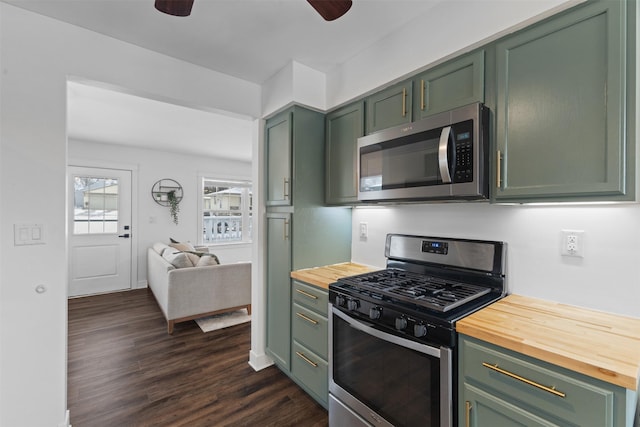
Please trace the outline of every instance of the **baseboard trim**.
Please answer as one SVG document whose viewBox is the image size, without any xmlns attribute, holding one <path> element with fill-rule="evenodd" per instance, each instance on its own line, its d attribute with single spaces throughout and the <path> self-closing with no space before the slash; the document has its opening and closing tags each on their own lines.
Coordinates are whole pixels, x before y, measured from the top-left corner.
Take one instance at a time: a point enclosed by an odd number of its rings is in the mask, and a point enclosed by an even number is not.
<svg viewBox="0 0 640 427">
<path fill-rule="evenodd" d="M 252 349 L 250 352 L 250 358 L 248 363 L 255 371 L 259 371 L 270 366 L 274 364 L 273 360 L 264 353 L 260 354 L 255 353 Z"/>
<path fill-rule="evenodd" d="M 68 410 L 66 410 L 65 417 L 64 421 L 62 423 L 58 424 L 58 427 L 72 427 L 70 423 L 70 411 Z"/>
</svg>

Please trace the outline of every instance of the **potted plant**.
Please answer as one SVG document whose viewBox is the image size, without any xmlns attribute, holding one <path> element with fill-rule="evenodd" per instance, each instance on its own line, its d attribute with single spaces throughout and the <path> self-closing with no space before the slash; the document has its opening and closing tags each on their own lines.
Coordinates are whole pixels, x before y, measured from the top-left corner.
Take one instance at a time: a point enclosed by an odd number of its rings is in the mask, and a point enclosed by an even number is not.
<svg viewBox="0 0 640 427">
<path fill-rule="evenodd" d="M 179 202 L 174 190 L 167 192 L 167 197 L 170 209 L 170 214 L 174 222 L 177 226 L 178 222 Z"/>
</svg>

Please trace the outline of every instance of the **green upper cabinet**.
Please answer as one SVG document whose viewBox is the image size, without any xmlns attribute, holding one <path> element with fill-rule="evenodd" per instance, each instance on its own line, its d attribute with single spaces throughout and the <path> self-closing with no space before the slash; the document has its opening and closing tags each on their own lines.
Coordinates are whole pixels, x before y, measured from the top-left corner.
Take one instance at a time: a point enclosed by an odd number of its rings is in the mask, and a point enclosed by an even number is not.
<svg viewBox="0 0 640 427">
<path fill-rule="evenodd" d="M 267 160 L 266 191 L 266 206 L 274 206 L 291 205 L 291 201 L 292 149 L 292 112 L 288 110 L 268 120 L 265 126 L 265 155 Z"/>
<path fill-rule="evenodd" d="M 459 57 L 437 66 L 416 76 L 413 81 L 414 99 L 413 111 L 415 120 L 419 120 L 431 115 L 476 102 L 484 102 L 484 93 L 485 53 L 483 49 L 475 52 Z"/>
<path fill-rule="evenodd" d="M 495 167 L 493 201 L 523 201 L 633 200 L 634 196 L 635 84 L 635 20 L 635 2 L 617 1 L 593 1 L 500 40 L 496 44 L 496 103 L 495 107 L 497 151 L 493 159 Z"/>
<path fill-rule="evenodd" d="M 412 81 L 406 81 L 395 85 L 374 94 L 366 98 L 366 126 L 367 134 L 398 125 L 409 123 L 412 121 L 412 88 L 413 86 Z"/>
<path fill-rule="evenodd" d="M 327 204 L 352 204 L 357 202 L 357 138 L 364 136 L 364 102 L 362 101 L 343 107 L 327 114 L 325 121 L 326 139 L 325 143 L 326 155 L 326 165 L 325 182 L 326 196 L 325 200 Z"/>
</svg>

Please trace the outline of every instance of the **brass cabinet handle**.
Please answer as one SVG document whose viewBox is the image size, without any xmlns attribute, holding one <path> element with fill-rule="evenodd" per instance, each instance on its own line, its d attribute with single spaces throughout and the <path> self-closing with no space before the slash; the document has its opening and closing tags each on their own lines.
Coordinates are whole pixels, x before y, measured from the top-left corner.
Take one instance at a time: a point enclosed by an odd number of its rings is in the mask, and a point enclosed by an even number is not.
<svg viewBox="0 0 640 427">
<path fill-rule="evenodd" d="M 525 383 L 534 387 L 535 387 L 562 398 L 566 397 L 566 394 L 555 389 L 555 386 L 549 387 L 538 383 L 534 381 L 530 380 L 508 371 L 503 369 L 499 368 L 497 364 L 494 365 L 484 362 L 481 365 L 487 368 L 509 377 Z"/>
<path fill-rule="evenodd" d="M 289 240 L 289 232 L 288 234 L 289 228 L 289 221 L 290 220 L 286 219 L 284 221 L 284 240 Z"/>
<path fill-rule="evenodd" d="M 406 103 L 406 97 L 407 93 L 406 88 L 403 88 L 402 95 L 402 117 L 405 117 L 407 112 Z"/>
<path fill-rule="evenodd" d="M 304 314 L 297 312 L 296 311 L 296 315 L 306 321 L 315 325 L 317 325 L 319 322 L 304 315 Z"/>
<path fill-rule="evenodd" d="M 284 198 L 287 199 L 289 198 L 289 180 L 288 178 L 284 178 Z"/>
<path fill-rule="evenodd" d="M 303 359 L 306 362 L 310 365 L 314 367 L 314 368 L 318 366 L 318 364 L 314 362 L 307 357 L 302 353 L 298 351 L 296 351 L 296 355 Z"/>
<path fill-rule="evenodd" d="M 499 190 L 501 187 L 501 166 L 502 154 L 500 150 L 498 150 L 497 153 L 496 166 L 497 164 L 496 175 L 496 186 Z"/>
<path fill-rule="evenodd" d="M 465 404 L 465 427 L 470 427 L 470 415 L 472 407 L 471 403 L 468 401 L 466 401 Z"/>
<path fill-rule="evenodd" d="M 318 299 L 318 297 L 312 294 L 311 294 L 299 289 L 295 289 L 295 291 L 309 298 L 316 300 Z"/>
<path fill-rule="evenodd" d="M 424 111 L 426 107 L 425 102 L 425 81 L 421 79 L 421 111 Z"/>
</svg>

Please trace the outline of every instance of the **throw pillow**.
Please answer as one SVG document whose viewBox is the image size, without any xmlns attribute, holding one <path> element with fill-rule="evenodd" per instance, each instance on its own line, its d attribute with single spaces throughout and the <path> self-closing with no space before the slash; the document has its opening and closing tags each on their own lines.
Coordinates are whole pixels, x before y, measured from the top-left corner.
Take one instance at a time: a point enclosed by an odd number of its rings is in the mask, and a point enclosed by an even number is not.
<svg viewBox="0 0 640 427">
<path fill-rule="evenodd" d="M 180 268 L 193 267 L 194 265 L 193 261 L 188 257 L 187 253 L 176 251 L 169 249 L 164 251 L 162 256 L 170 263 L 176 268 Z"/>
<path fill-rule="evenodd" d="M 155 243 L 154 243 L 152 247 L 158 254 L 162 256 L 163 253 L 169 246 L 163 243 L 157 242 Z"/>
<path fill-rule="evenodd" d="M 218 265 L 219 263 L 218 257 L 212 254 L 205 254 L 199 258 L 199 260 L 196 265 L 196 267 L 200 267 L 214 265 Z"/>
<path fill-rule="evenodd" d="M 189 242 L 179 242 L 177 241 L 172 238 L 170 238 L 170 242 L 169 246 L 174 248 L 180 251 L 195 251 L 195 247 Z"/>
</svg>

